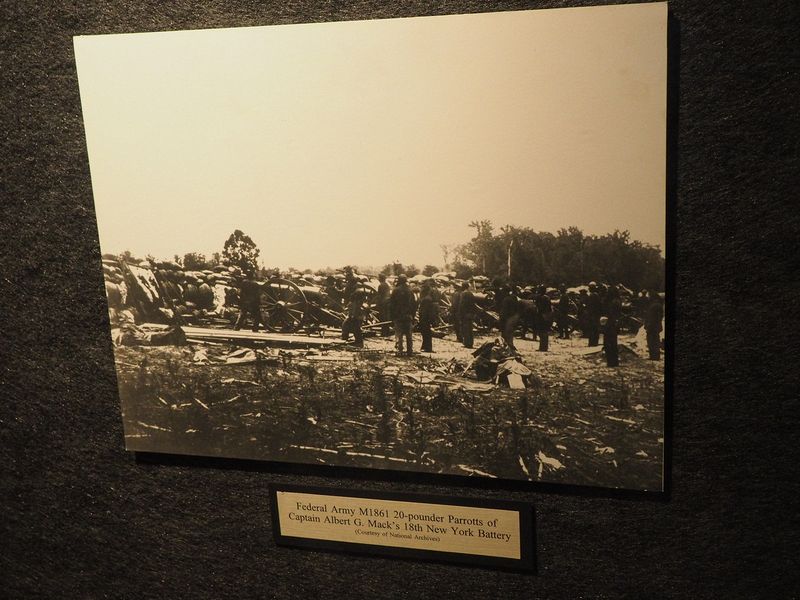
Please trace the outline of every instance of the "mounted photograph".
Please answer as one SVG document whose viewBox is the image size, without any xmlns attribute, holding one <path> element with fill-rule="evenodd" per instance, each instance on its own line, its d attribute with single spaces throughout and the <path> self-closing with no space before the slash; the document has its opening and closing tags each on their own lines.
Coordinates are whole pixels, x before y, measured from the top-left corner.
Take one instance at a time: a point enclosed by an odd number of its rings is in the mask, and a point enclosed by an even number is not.
<svg viewBox="0 0 800 600">
<path fill-rule="evenodd" d="M 130 451 L 220 457 L 653 491 L 664 488 L 666 241 L 667 4 L 626 5 L 204 30 L 77 36 L 74 44 L 126 448 Z"/>
</svg>

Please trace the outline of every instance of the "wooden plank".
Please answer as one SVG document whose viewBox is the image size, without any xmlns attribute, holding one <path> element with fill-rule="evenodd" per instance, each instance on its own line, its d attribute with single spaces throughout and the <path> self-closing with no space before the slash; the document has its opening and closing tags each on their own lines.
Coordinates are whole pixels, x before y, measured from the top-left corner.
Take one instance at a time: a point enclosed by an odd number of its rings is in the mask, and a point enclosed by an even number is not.
<svg viewBox="0 0 800 600">
<path fill-rule="evenodd" d="M 218 328 L 205 328 L 189 326 L 183 326 L 182 328 L 187 338 L 206 341 L 229 341 L 234 343 L 245 342 L 258 342 L 268 346 L 285 347 L 323 348 L 343 344 L 343 342 L 333 339 L 291 334 L 283 334 L 271 332 L 256 332 Z"/>
</svg>

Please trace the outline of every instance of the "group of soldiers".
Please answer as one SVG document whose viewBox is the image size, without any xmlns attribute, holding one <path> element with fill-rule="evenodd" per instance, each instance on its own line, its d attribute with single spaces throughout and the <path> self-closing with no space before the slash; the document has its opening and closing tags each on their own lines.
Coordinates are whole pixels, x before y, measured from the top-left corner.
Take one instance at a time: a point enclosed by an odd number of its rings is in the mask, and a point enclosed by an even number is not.
<svg viewBox="0 0 800 600">
<path fill-rule="evenodd" d="M 381 335 L 386 336 L 390 335 L 390 325 L 394 328 L 395 343 L 398 354 L 409 356 L 413 354 L 413 330 L 415 318 L 422 337 L 421 352 L 432 352 L 433 329 L 439 321 L 439 292 L 430 279 L 424 282 L 419 291 L 418 300 L 405 275 L 398 276 L 393 289 L 389 284 L 385 275 L 380 274 L 376 298 L 376 304 L 381 325 Z M 347 318 L 342 329 L 342 339 L 347 340 L 353 333 L 355 346 L 363 347 L 363 335 L 361 328 L 368 311 L 366 293 L 355 289 L 355 280 L 348 271 L 344 297 L 349 301 Z M 352 291 L 348 293 L 350 286 Z"/>
<path fill-rule="evenodd" d="M 498 283 L 491 307 L 498 314 L 497 327 L 507 346 L 516 353 L 515 338 L 519 329 L 524 340 L 530 330 L 539 342 L 538 352 L 548 352 L 550 335 L 554 322 L 559 339 L 568 339 L 575 325 L 588 340 L 588 346 L 598 346 L 603 334 L 603 346 L 608 367 L 619 366 L 618 338 L 622 316 L 622 305 L 618 286 L 603 286 L 592 282 L 577 295 L 569 294 L 565 286 L 560 286 L 557 297 L 551 298 L 545 286 L 522 291 L 519 287 Z M 432 279 L 425 281 L 418 290 L 412 290 L 405 275 L 398 275 L 394 287 L 389 284 L 385 275 L 381 274 L 374 301 L 378 314 L 382 336 L 389 336 L 393 330 L 397 353 L 406 356 L 413 354 L 413 330 L 415 322 L 422 337 L 421 352 L 432 352 L 434 328 L 439 324 L 439 307 L 442 293 Z M 359 287 L 359 282 L 352 270 L 345 270 L 344 288 L 339 292 L 347 313 L 341 331 L 342 340 L 349 341 L 352 334 L 355 347 L 364 347 L 363 327 L 370 310 L 369 291 Z M 473 348 L 475 323 L 480 313 L 485 312 L 468 282 L 463 282 L 450 296 L 451 309 L 450 321 L 457 339 L 465 348 Z M 655 290 L 636 295 L 632 300 L 633 315 L 642 321 L 647 334 L 648 355 L 651 360 L 660 360 L 663 311 L 663 302 Z M 257 331 L 261 317 L 259 302 L 260 287 L 250 276 L 241 281 L 239 295 L 240 314 L 235 326 L 239 330 L 248 319 L 253 319 L 253 330 Z"/>
</svg>

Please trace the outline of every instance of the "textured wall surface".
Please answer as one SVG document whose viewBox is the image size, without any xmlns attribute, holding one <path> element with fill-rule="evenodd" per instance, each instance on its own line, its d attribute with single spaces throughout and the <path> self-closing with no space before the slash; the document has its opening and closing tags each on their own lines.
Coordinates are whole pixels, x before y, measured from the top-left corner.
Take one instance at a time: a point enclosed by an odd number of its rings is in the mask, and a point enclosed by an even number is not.
<svg viewBox="0 0 800 600">
<path fill-rule="evenodd" d="M 676 0 L 670 6 L 678 25 L 674 71 L 680 77 L 673 132 L 677 149 L 672 212 L 675 315 L 671 488 L 668 500 L 656 501 L 615 495 L 445 485 L 372 476 L 366 480 L 243 466 L 138 462 L 124 450 L 71 37 L 80 34 L 168 30 L 573 6 L 582 2 L 376 1 L 300 0 L 288 2 L 53 1 L 9 1 L 0 5 L 1 48 L 0 287 L 0 595 L 11 597 L 149 598 L 154 597 L 396 598 L 457 597 L 785 597 L 798 595 L 796 515 L 789 505 L 799 495 L 795 464 L 797 432 L 797 279 L 793 264 L 800 230 L 797 211 L 798 9 L 795 0 L 734 1 Z M 266 490 L 270 481 L 504 498 L 535 502 L 538 513 L 538 576 L 459 567 L 276 548 L 271 539 Z"/>
</svg>

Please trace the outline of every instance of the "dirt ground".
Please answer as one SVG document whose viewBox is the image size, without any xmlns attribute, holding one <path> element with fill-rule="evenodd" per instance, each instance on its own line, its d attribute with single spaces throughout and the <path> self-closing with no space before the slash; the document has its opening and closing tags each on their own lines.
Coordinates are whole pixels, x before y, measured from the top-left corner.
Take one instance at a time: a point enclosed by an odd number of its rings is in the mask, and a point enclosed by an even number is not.
<svg viewBox="0 0 800 600">
<path fill-rule="evenodd" d="M 473 356 L 450 335 L 434 341 L 434 353 L 396 357 L 392 338 L 367 338 L 364 349 L 307 350 L 245 349 L 223 344 L 191 344 L 180 347 L 116 347 L 115 352 L 128 449 L 166 452 L 532 480 L 658 491 L 662 484 L 664 382 L 663 361 L 649 361 L 636 352 L 633 336 L 621 336 L 620 368 L 608 368 L 599 349 L 587 349 L 585 339 L 551 340 L 549 353 L 537 353 L 538 341 L 516 340 L 523 363 L 534 372 L 527 390 L 514 390 L 476 381 L 474 371 L 460 375 Z M 475 347 L 496 336 L 476 335 Z M 422 340 L 415 334 L 415 349 Z"/>
</svg>

